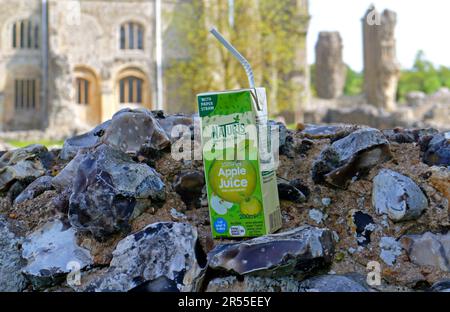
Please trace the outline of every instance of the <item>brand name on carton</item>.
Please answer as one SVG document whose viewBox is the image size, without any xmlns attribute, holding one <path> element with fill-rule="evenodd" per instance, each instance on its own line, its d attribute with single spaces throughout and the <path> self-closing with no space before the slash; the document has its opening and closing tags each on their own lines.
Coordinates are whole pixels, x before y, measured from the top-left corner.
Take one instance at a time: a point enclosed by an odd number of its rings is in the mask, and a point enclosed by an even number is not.
<svg viewBox="0 0 450 312">
<path fill-rule="evenodd" d="M 214 125 L 212 129 L 212 137 L 213 139 L 217 139 L 226 138 L 232 136 L 244 135 L 246 133 L 245 128 L 246 125 L 242 123 L 236 122 L 232 122 L 234 123 L 230 123 L 221 125 Z"/>
</svg>

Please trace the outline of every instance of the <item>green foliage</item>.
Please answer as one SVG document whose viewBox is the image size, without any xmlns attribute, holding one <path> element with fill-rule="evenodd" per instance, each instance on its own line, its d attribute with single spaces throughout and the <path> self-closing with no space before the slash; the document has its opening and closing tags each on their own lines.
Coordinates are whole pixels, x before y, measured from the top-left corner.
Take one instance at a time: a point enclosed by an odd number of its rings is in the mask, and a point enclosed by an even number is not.
<svg viewBox="0 0 450 312">
<path fill-rule="evenodd" d="M 399 101 L 404 101 L 406 94 L 412 91 L 421 91 L 427 94 L 435 93 L 440 87 L 450 87 L 450 69 L 444 66 L 437 68 L 433 65 L 433 63 L 427 60 L 423 51 L 418 51 L 414 64 L 412 69 L 406 70 L 402 70 L 399 81 L 397 99 Z"/>
<path fill-rule="evenodd" d="M 63 147 L 64 141 L 43 140 L 37 141 L 28 141 L 10 140 L 6 140 L 6 143 L 16 148 L 21 148 L 34 144 L 38 144 L 43 145 L 47 147 Z"/>
<path fill-rule="evenodd" d="M 344 90 L 344 94 L 352 96 L 353 95 L 359 95 L 359 94 L 363 93 L 363 85 L 364 81 L 363 74 L 359 72 L 357 72 L 353 70 L 347 65 L 347 72 L 345 85 Z"/>
<path fill-rule="evenodd" d="M 442 84 L 445 87 L 450 88 L 450 68 L 443 66 L 442 65 L 439 69 L 439 73 Z"/>
</svg>

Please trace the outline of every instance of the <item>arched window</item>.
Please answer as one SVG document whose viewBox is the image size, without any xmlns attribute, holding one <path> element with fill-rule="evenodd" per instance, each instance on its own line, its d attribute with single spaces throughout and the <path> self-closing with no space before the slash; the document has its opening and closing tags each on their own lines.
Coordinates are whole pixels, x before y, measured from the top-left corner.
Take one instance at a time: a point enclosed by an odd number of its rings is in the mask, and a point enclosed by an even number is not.
<svg viewBox="0 0 450 312">
<path fill-rule="evenodd" d="M 88 80 L 83 78 L 77 78 L 76 81 L 76 100 L 77 104 L 88 105 L 90 101 L 90 84 Z"/>
<path fill-rule="evenodd" d="M 73 108 L 81 122 L 90 125 L 95 125 L 101 122 L 102 118 L 101 95 L 101 82 L 99 77 L 93 68 L 81 64 L 74 67 L 73 72 L 74 77 L 73 82 L 73 100 L 74 106 Z"/>
<path fill-rule="evenodd" d="M 124 78 L 119 81 L 119 102 L 122 104 L 143 104 L 143 80 L 139 78 L 130 76 Z"/>
<path fill-rule="evenodd" d="M 16 22 L 12 26 L 12 47 L 16 49 L 39 49 L 39 27 L 38 23 L 28 19 L 24 19 Z"/>
<path fill-rule="evenodd" d="M 144 30 L 143 26 L 138 23 L 132 22 L 128 22 L 121 25 L 120 30 L 120 49 L 125 50 L 129 50 L 138 49 L 143 50 Z"/>
</svg>

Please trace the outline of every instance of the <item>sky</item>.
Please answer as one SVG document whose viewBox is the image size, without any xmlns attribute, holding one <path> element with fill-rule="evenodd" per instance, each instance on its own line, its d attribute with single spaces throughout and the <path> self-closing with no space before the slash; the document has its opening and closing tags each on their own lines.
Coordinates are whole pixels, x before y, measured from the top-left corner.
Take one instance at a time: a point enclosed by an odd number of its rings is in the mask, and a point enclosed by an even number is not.
<svg viewBox="0 0 450 312">
<path fill-rule="evenodd" d="M 343 40 L 343 54 L 344 62 L 349 64 L 351 68 L 358 71 L 362 70 L 363 65 L 362 44 L 362 28 L 361 19 L 372 2 L 379 12 L 387 8 L 397 13 L 397 25 L 395 30 L 397 45 L 397 58 L 403 68 L 411 68 L 418 50 L 424 50 L 426 58 L 436 65 L 450 66 L 450 0 L 309 0 L 311 20 L 308 35 L 308 63 L 314 63 L 315 59 L 314 48 L 320 31 L 339 31 Z"/>
</svg>

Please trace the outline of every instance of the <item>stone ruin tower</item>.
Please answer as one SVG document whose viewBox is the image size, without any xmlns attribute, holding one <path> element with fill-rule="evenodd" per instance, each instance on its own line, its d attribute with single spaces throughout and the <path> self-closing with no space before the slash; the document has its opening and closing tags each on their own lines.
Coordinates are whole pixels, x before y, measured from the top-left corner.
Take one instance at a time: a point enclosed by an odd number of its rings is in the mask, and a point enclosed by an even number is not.
<svg viewBox="0 0 450 312">
<path fill-rule="evenodd" d="M 367 11 L 362 19 L 363 31 L 364 61 L 364 89 L 367 101 L 373 105 L 391 111 L 395 109 L 396 105 L 395 99 L 400 71 L 400 67 L 396 57 L 396 43 L 394 33 L 396 22 L 396 13 L 385 9 L 381 15 L 372 5 Z"/>
<path fill-rule="evenodd" d="M 344 63 L 342 54 L 343 46 L 341 37 L 339 32 L 320 32 L 317 43 L 315 47 L 316 57 L 316 88 L 318 97 L 326 99 L 333 99 L 342 95 L 345 83 L 346 75 L 346 67 Z"/>
</svg>

